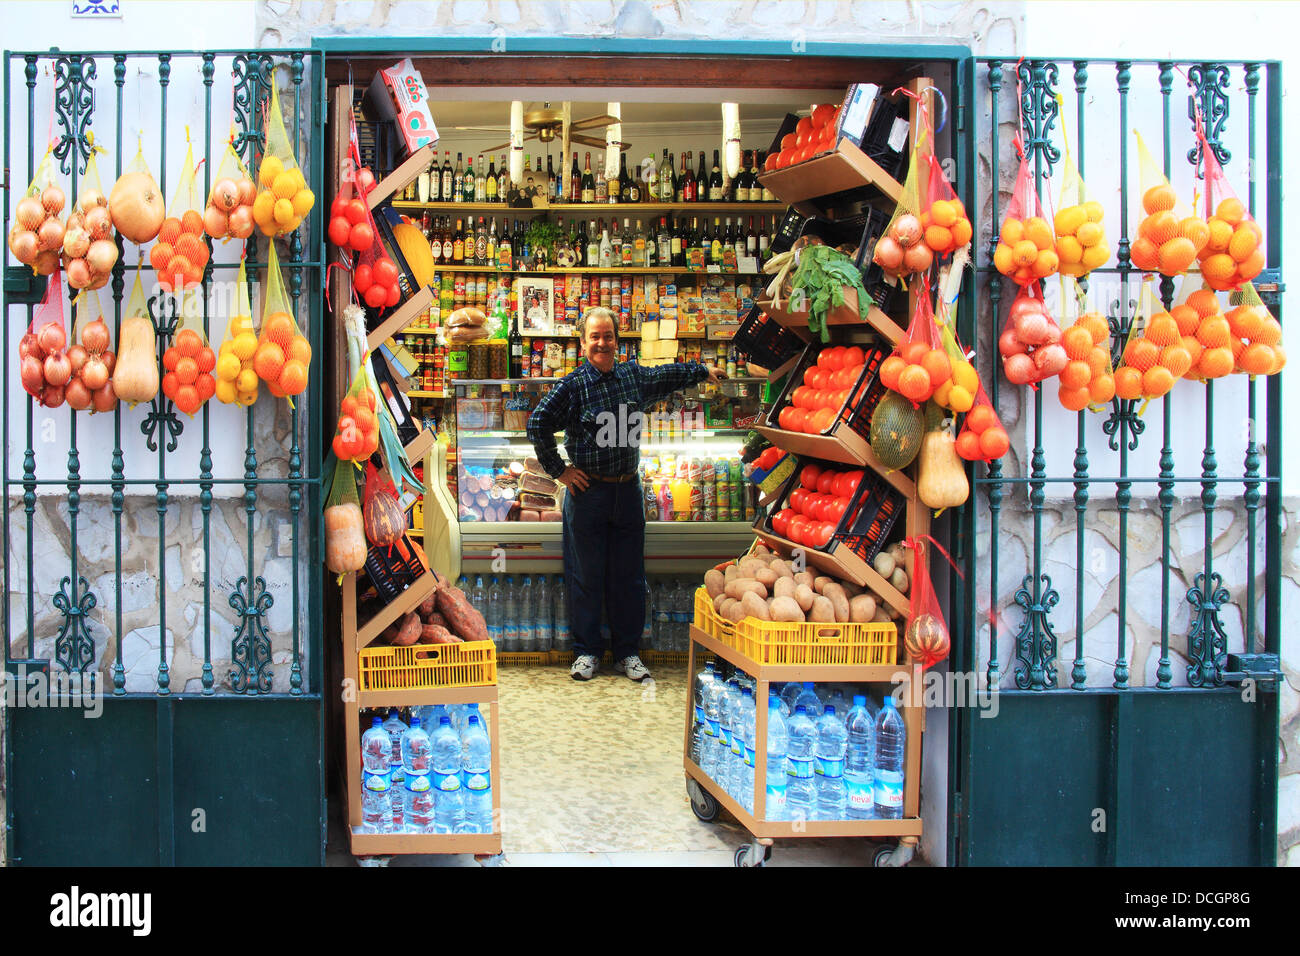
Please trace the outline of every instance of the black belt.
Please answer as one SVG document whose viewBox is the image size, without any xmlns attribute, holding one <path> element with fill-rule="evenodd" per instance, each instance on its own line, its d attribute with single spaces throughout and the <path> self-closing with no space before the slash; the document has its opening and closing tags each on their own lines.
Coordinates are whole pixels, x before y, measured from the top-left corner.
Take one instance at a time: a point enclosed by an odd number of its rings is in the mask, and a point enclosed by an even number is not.
<svg viewBox="0 0 1300 956">
<path fill-rule="evenodd" d="M 595 481 L 610 483 L 625 483 L 637 479 L 638 475 L 636 472 L 631 474 L 616 476 L 606 476 L 590 474 L 587 476 Z"/>
</svg>

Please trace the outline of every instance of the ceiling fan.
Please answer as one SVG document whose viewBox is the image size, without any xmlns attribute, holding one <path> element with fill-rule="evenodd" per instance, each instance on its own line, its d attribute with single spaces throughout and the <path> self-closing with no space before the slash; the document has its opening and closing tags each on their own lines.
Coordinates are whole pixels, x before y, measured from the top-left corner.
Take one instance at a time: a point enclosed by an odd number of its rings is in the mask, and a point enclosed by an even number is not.
<svg viewBox="0 0 1300 956">
<path fill-rule="evenodd" d="M 564 125 L 563 113 L 550 107 L 550 103 L 544 103 L 543 108 L 526 111 L 523 118 L 524 140 L 535 139 L 543 143 L 551 143 L 562 136 Z M 608 145 L 604 139 L 582 134 L 586 130 L 595 130 L 620 122 L 619 118 L 608 114 L 601 114 L 569 122 L 569 141 L 603 149 Z M 508 142 L 485 148 L 484 152 L 492 152 L 510 146 Z M 618 142 L 620 150 L 628 150 L 630 143 Z M 489 128 L 496 132 L 501 127 Z"/>
</svg>

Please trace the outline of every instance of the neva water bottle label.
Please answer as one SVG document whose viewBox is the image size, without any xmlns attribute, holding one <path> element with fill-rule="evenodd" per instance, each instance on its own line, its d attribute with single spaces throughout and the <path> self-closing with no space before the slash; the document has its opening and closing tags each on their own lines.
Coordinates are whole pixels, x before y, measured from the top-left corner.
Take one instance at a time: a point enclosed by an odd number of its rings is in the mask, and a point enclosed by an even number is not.
<svg viewBox="0 0 1300 956">
<path fill-rule="evenodd" d="M 698 724 L 705 724 L 705 713 L 703 707 L 699 705 L 695 705 L 694 709 L 695 715 L 695 722 Z"/>
<path fill-rule="evenodd" d="M 901 808 L 903 804 L 903 774 L 899 772 L 893 772 L 877 770 L 875 774 L 875 802 L 878 806 L 893 809 Z"/>
<path fill-rule="evenodd" d="M 731 737 L 731 729 L 725 725 L 720 725 L 719 732 L 721 743 L 724 749 L 730 749 L 731 745 L 730 741 Z"/>
<path fill-rule="evenodd" d="M 744 755 L 744 745 L 737 736 L 733 733 L 730 739 L 730 750 L 733 756 L 740 757 Z"/>
<path fill-rule="evenodd" d="M 874 813 L 875 803 L 872 782 L 846 779 L 845 785 L 848 807 L 851 812 L 866 816 Z"/>
<path fill-rule="evenodd" d="M 442 792 L 455 792 L 461 788 L 460 772 L 442 773 L 435 771 L 433 775 L 433 782 L 437 789 Z"/>
<path fill-rule="evenodd" d="M 487 791 L 490 787 L 490 771 L 466 771 L 465 788 L 471 791 Z"/>
<path fill-rule="evenodd" d="M 780 787 L 770 785 L 766 786 L 766 815 L 768 820 L 779 820 L 785 817 L 787 804 L 785 787 Z"/>
<path fill-rule="evenodd" d="M 374 792 L 385 792 L 389 790 L 391 785 L 391 771 L 380 773 L 369 771 L 365 773 L 363 785 L 365 789 Z"/>
<path fill-rule="evenodd" d="M 407 776 L 405 782 L 405 786 L 408 791 L 416 793 L 428 792 L 431 785 L 429 776 L 424 774 L 413 774 Z"/>
<path fill-rule="evenodd" d="M 705 727 L 705 732 L 708 736 L 713 737 L 719 736 L 720 730 L 720 724 L 718 719 L 714 718 L 706 718 Z"/>
<path fill-rule="evenodd" d="M 816 773 L 819 775 L 829 777 L 840 777 L 843 775 L 844 761 L 831 759 L 818 758 Z"/>
<path fill-rule="evenodd" d="M 787 775 L 798 778 L 812 778 L 814 774 L 812 758 L 805 758 L 787 757 Z"/>
<path fill-rule="evenodd" d="M 745 766 L 752 768 L 755 766 L 755 752 L 754 748 L 746 745 L 744 753 Z"/>
</svg>

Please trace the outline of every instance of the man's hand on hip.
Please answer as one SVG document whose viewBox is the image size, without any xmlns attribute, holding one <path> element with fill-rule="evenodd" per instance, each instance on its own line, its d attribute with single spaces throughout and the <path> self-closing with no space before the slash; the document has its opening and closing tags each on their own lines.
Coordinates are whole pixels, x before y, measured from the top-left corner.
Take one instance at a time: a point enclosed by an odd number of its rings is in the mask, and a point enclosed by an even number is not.
<svg viewBox="0 0 1300 956">
<path fill-rule="evenodd" d="M 572 466 L 567 466 L 557 480 L 563 484 L 572 492 L 581 492 L 587 490 L 590 482 L 589 476 L 584 472 Z"/>
</svg>

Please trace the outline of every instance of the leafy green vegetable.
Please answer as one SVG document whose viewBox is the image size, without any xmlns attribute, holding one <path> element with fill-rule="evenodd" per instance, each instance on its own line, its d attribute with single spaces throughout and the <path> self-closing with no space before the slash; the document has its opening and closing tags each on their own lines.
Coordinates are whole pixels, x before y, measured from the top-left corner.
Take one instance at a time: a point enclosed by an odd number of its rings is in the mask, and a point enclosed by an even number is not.
<svg viewBox="0 0 1300 956">
<path fill-rule="evenodd" d="M 844 305 L 844 286 L 854 287 L 858 294 L 858 308 L 868 301 L 859 271 L 847 255 L 828 245 L 810 245 L 800 250 L 798 267 L 792 279 L 791 298 L 802 294 L 808 303 L 809 329 L 819 334 L 823 342 L 828 342 L 830 337 L 825 319 L 831 309 Z"/>
</svg>

